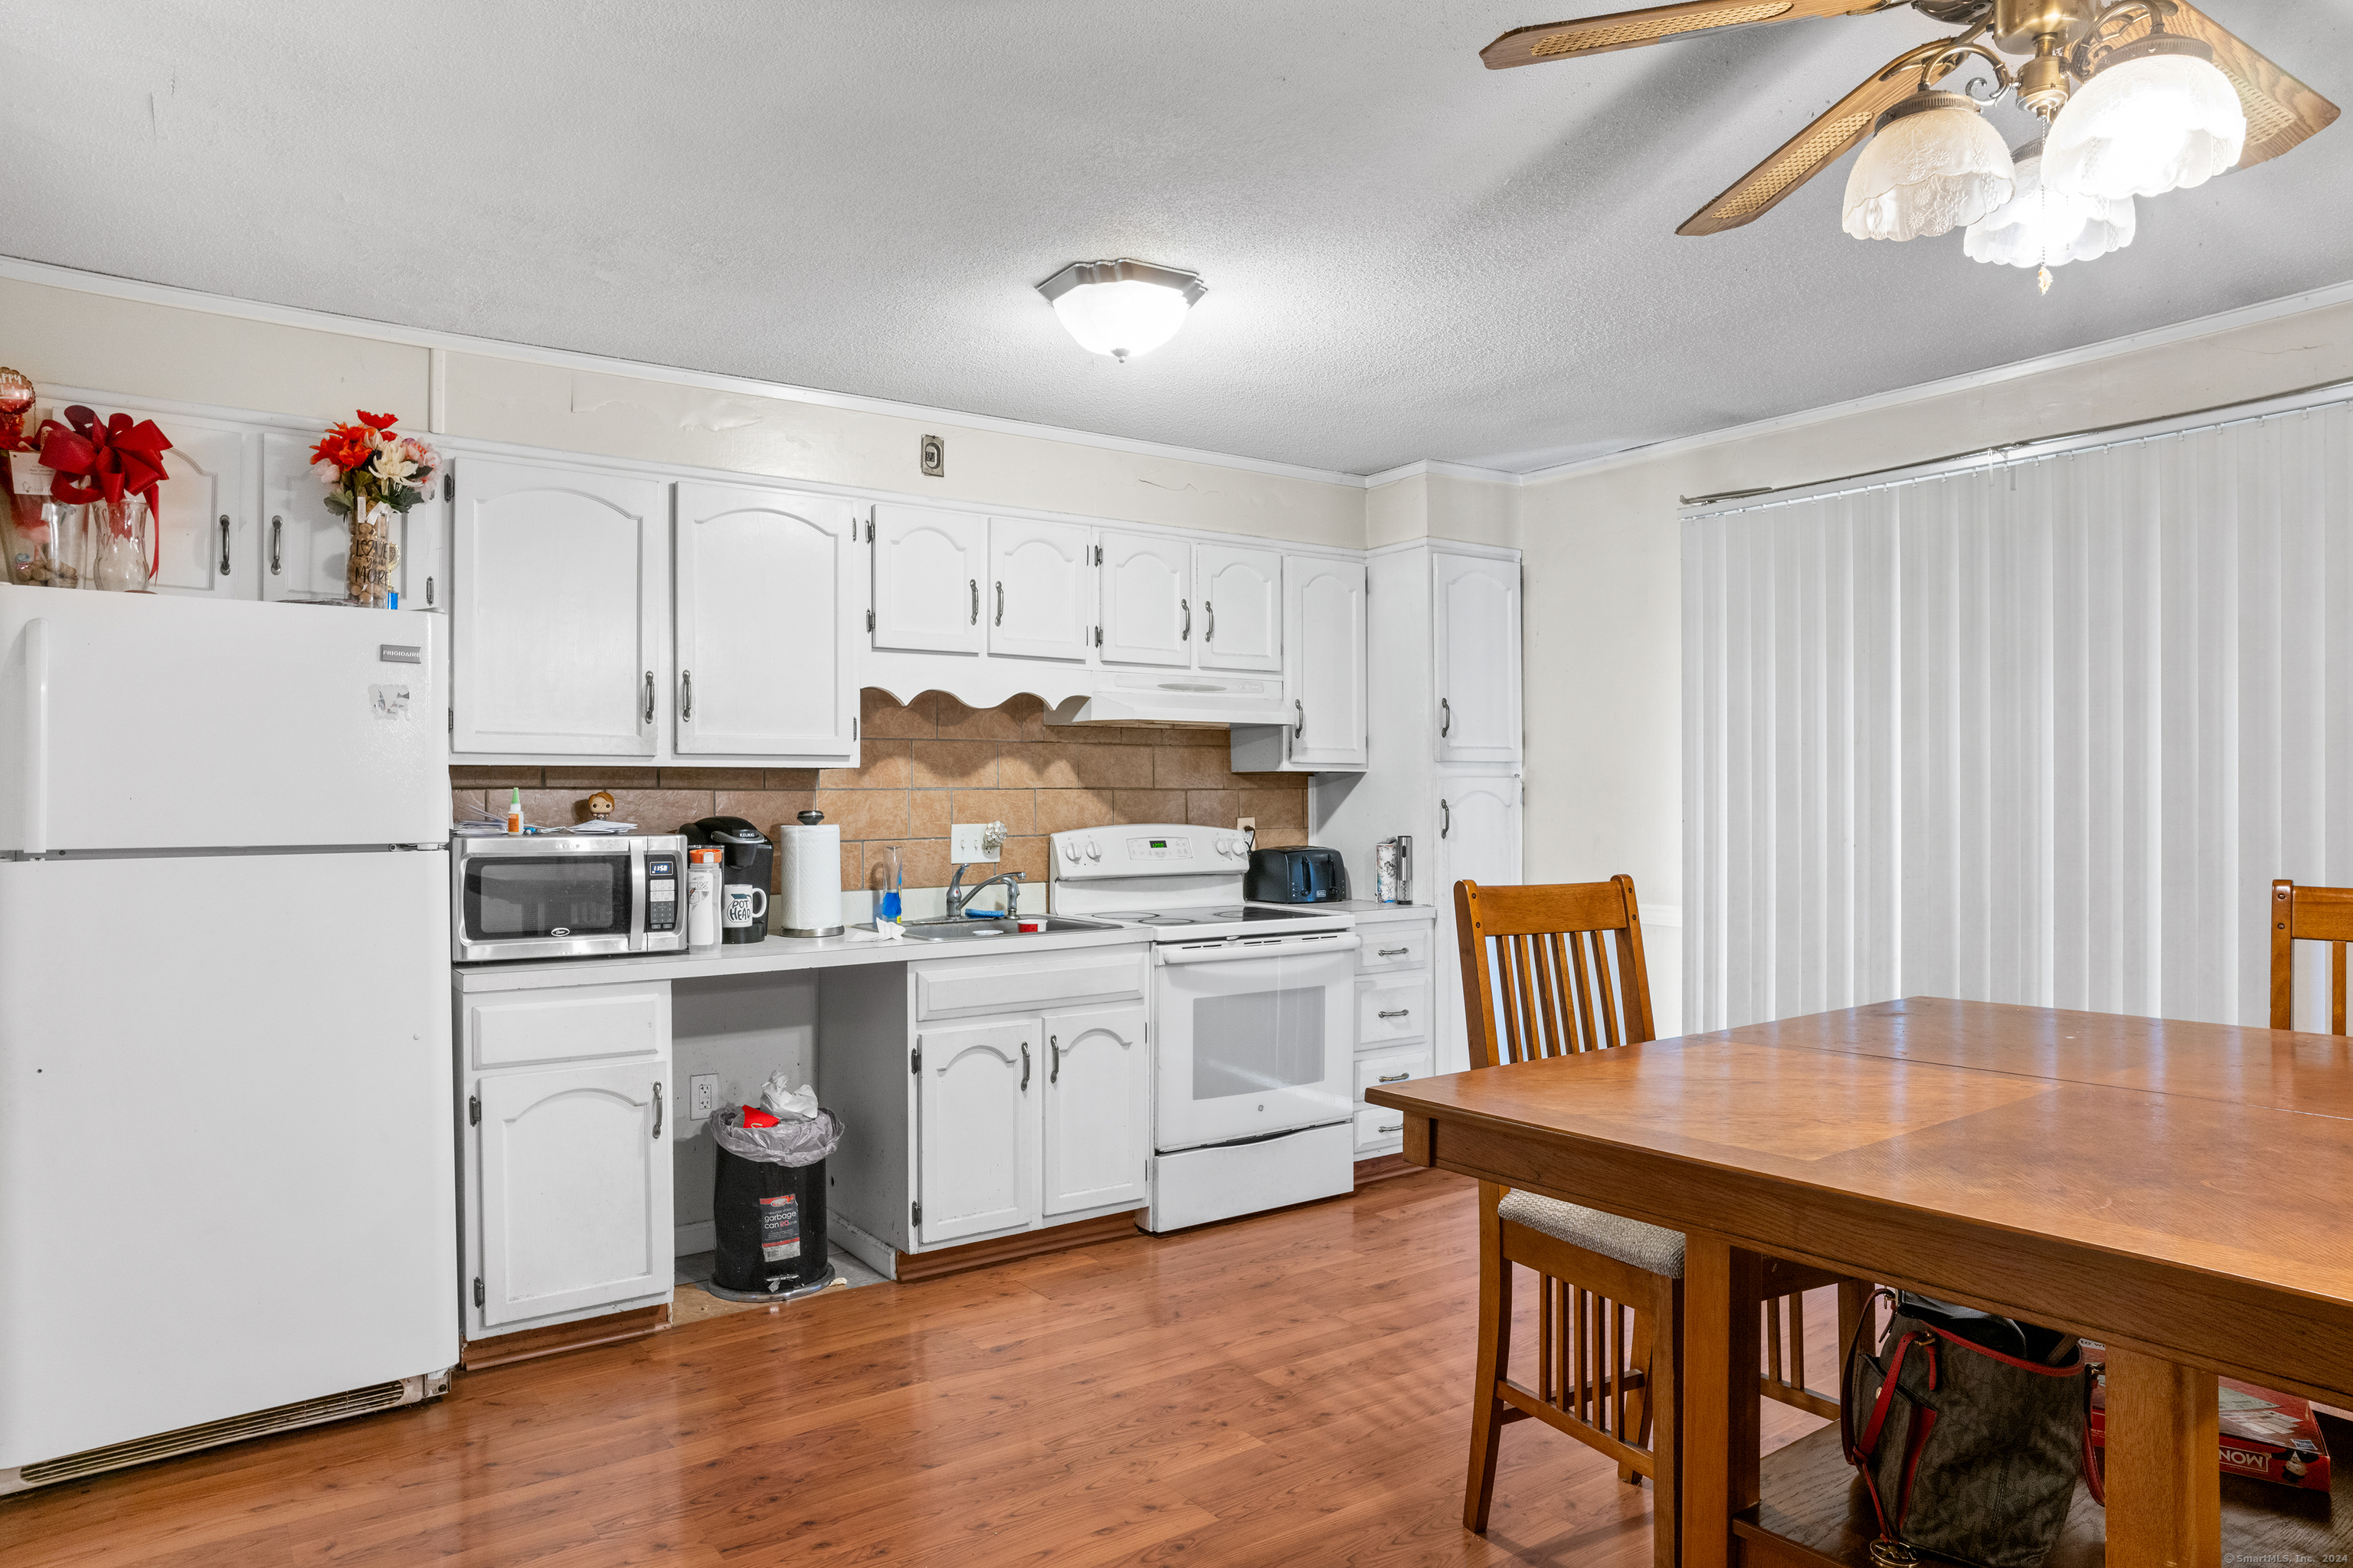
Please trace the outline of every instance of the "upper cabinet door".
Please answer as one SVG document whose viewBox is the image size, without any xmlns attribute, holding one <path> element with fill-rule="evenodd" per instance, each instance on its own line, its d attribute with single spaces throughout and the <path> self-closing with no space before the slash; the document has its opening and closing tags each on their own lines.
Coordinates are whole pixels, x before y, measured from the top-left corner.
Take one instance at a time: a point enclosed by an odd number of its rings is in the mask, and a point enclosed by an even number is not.
<svg viewBox="0 0 2353 1568">
<path fill-rule="evenodd" d="M 326 506 L 327 488 L 320 482 L 310 461 L 313 441 L 292 432 L 272 429 L 262 433 L 261 586 L 265 599 L 341 599 L 346 595 L 349 552 L 349 521 Z"/>
<path fill-rule="evenodd" d="M 667 682 L 658 632 L 665 598 L 666 486 L 652 480 L 589 469 L 519 463 L 466 457 L 455 463 L 452 751 L 471 753 L 638 756 L 654 754 Z"/>
<path fill-rule="evenodd" d="M 1433 602 L 1438 710 L 1437 760 L 1441 762 L 1515 763 L 1522 758 L 1521 594 L 1518 564 L 1504 560 L 1433 551 Z"/>
<path fill-rule="evenodd" d="M 1091 531 L 1081 524 L 992 519 L 989 523 L 989 581 L 983 607 L 988 620 L 987 650 L 993 654 L 1084 662 L 1091 644 Z"/>
<path fill-rule="evenodd" d="M 1293 719 L 1287 755 L 1292 763 L 1314 767 L 1361 767 L 1366 764 L 1366 568 L 1362 560 L 1339 560 L 1312 556 L 1290 556 L 1285 563 L 1287 645 L 1293 673 Z"/>
<path fill-rule="evenodd" d="M 983 651 L 987 519 L 972 514 L 883 503 L 874 507 L 873 570 L 874 615 L 872 646 L 878 650 L 977 653 Z"/>
<path fill-rule="evenodd" d="M 1191 665 L 1195 621 L 1190 570 L 1192 547 L 1186 540 L 1104 530 L 1101 533 L 1102 659 L 1106 662 L 1187 668 Z"/>
<path fill-rule="evenodd" d="M 155 569 L 152 586 L 156 593 L 248 600 L 259 595 L 252 499 L 254 441 L 250 429 L 185 416 L 153 413 L 132 407 L 100 406 L 95 410 L 101 418 L 121 411 L 135 420 L 153 418 L 173 444 L 163 459 L 167 476 L 159 487 L 150 561 Z"/>
<path fill-rule="evenodd" d="M 1043 1023 L 1046 1033 L 1043 1151 L 1043 1213 L 1053 1215 L 1119 1202 L 1146 1202 L 1145 1165 L 1153 1151 L 1150 1115 L 1151 1065 L 1145 1036 L 1145 1009 L 1137 1006 L 1049 1014 Z"/>
<path fill-rule="evenodd" d="M 1240 671 L 1280 671 L 1282 663 L 1282 556 L 1276 551 L 1217 545 L 1198 545 L 1193 553 L 1200 616 L 1200 668 Z"/>
<path fill-rule="evenodd" d="M 1029 1224 L 1038 1216 L 1039 1117 L 1037 1106 L 1045 1069 L 1039 1056 L 1044 1039 L 1035 1019 L 923 1029 L 918 1035 L 919 1238 L 926 1246 Z"/>
<path fill-rule="evenodd" d="M 718 484 L 681 482 L 676 491 L 675 588 L 674 749 L 682 754 L 846 758 L 856 747 L 851 730 L 858 705 L 842 591 L 854 526 L 852 503 L 841 498 Z"/>
</svg>

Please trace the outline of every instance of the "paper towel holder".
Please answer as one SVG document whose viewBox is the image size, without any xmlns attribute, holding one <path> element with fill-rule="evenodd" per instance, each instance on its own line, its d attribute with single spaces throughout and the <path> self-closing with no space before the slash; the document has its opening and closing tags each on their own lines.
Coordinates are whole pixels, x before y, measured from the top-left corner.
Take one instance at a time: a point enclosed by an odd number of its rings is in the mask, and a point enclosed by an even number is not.
<svg viewBox="0 0 2353 1568">
<path fill-rule="evenodd" d="M 783 884 L 784 908 L 779 935 L 794 938 L 820 938 L 842 935 L 838 882 L 840 850 L 839 829 L 822 826 L 824 812 L 812 809 L 797 812 L 797 827 L 780 828 L 785 852 Z M 811 841 L 816 839 L 828 847 L 818 848 Z"/>
</svg>

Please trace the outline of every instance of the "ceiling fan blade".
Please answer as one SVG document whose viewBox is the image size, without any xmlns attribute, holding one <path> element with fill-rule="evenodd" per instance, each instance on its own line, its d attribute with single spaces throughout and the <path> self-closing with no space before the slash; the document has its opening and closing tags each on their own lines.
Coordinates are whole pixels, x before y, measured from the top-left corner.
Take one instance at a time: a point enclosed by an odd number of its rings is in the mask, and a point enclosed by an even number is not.
<svg viewBox="0 0 2353 1568">
<path fill-rule="evenodd" d="M 1522 27 L 1504 34 L 1480 52 L 1487 69 L 1497 69 L 1630 48 L 1695 33 L 1759 23 L 1848 14 L 1881 8 L 1882 0 L 1693 0 L 1588 18 Z"/>
<path fill-rule="evenodd" d="M 2200 39 L 2213 48 L 2215 64 L 2226 74 L 2240 95 L 2249 122 L 2245 148 L 2237 166 L 2242 169 L 2283 154 L 2338 119 L 2339 109 L 2189 4 L 2179 2 L 2176 14 L 2167 19 L 2166 31 Z M 2144 21 L 2123 29 L 2117 41 L 2128 43 L 2148 34 Z"/>
<path fill-rule="evenodd" d="M 1895 70 L 1894 66 L 1916 51 L 1907 49 L 1884 71 L 1867 79 L 1682 225 L 1676 233 L 1687 236 L 1711 235 L 1746 225 L 1759 217 L 1868 136 L 1879 113 L 1919 89 L 1923 73 L 1915 66 Z"/>
</svg>

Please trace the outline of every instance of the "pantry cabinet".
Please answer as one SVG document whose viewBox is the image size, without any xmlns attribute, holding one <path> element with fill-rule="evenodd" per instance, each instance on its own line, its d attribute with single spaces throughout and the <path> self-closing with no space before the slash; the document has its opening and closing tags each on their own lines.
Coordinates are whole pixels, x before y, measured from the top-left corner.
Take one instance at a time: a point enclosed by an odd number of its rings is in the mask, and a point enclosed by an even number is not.
<svg viewBox="0 0 2353 1568">
<path fill-rule="evenodd" d="M 1521 758 L 1521 594 L 1518 561 L 1437 550 L 1431 557 L 1436 690 L 1439 701 L 1436 758 L 1440 763 L 1517 764 Z"/>
<path fill-rule="evenodd" d="M 1222 545 L 1194 546 L 1195 577 L 1199 594 L 1202 631 L 1198 665 L 1205 670 L 1273 672 L 1282 669 L 1283 646 L 1282 603 L 1283 556 L 1277 551 Z"/>
<path fill-rule="evenodd" d="M 878 503 L 872 516 L 873 646 L 878 650 L 974 654 L 983 652 L 983 581 L 987 555 L 987 520 L 976 514 L 895 503 Z"/>
<path fill-rule="evenodd" d="M 987 652 L 995 655 L 1082 663 L 1089 657 L 1092 641 L 1092 578 L 1091 529 L 1078 524 L 990 519 Z"/>
<path fill-rule="evenodd" d="M 1185 668 L 1192 664 L 1193 630 L 1192 545 L 1181 538 L 1105 530 L 1100 534 L 1103 645 L 1100 653 L 1104 663 Z"/>
<path fill-rule="evenodd" d="M 854 521 L 852 504 L 842 498 L 713 483 L 680 483 L 676 491 L 674 639 L 676 662 L 674 749 L 681 755 L 847 754 L 853 750 L 858 687 L 850 670 L 849 609 L 841 592 Z"/>
<path fill-rule="evenodd" d="M 658 481 L 632 474 L 468 457 L 455 463 L 453 641 L 451 747 L 454 752 L 570 756 L 652 756 L 659 741 L 660 641 L 667 594 L 667 494 Z"/>
</svg>

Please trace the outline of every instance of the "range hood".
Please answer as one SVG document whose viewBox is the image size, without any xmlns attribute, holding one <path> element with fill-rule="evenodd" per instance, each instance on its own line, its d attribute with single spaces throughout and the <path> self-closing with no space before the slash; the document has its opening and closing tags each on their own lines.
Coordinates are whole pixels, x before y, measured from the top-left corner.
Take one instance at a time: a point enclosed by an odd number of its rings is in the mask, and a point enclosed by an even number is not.
<svg viewBox="0 0 2353 1568">
<path fill-rule="evenodd" d="M 1092 693 L 1064 701 L 1043 715 L 1047 726 L 1103 725 L 1187 725 L 1199 726 L 1277 725 L 1288 722 L 1290 716 L 1280 675 L 1249 676 L 1173 670 L 1163 672 L 1101 672 Z"/>
</svg>

